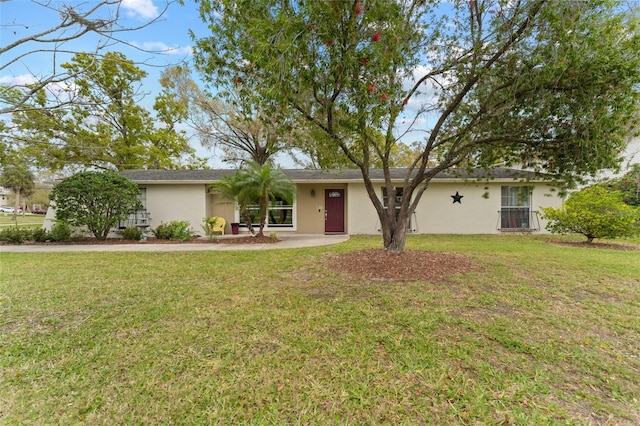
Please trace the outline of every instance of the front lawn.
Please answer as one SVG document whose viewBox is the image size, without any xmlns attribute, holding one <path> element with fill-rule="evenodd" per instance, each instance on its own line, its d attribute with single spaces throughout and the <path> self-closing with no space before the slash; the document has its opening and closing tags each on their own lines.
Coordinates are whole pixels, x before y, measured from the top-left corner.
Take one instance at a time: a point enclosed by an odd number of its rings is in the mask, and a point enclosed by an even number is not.
<svg viewBox="0 0 640 426">
<path fill-rule="evenodd" d="M 40 227 L 43 225 L 45 219 L 45 215 L 25 214 L 26 215 L 20 214 L 17 215 L 17 220 L 12 220 L 13 214 L 4 213 L 0 213 L 0 230 L 4 229 L 8 227 L 12 227 L 16 226 L 23 227 L 33 228 Z"/>
<path fill-rule="evenodd" d="M 585 248 L 549 243 L 566 239 L 557 237 L 505 236 L 410 236 L 407 247 L 467 255 L 481 268 L 471 273 L 450 276 L 448 282 L 400 282 L 361 278 L 325 268 L 327 255 L 381 246 L 381 237 L 354 237 L 345 244 L 310 249 L 253 251 L 104 253 L 0 253 L 0 424 L 146 424 L 194 425 L 199 424 L 595 424 L 638 425 L 640 414 L 640 251 Z"/>
</svg>

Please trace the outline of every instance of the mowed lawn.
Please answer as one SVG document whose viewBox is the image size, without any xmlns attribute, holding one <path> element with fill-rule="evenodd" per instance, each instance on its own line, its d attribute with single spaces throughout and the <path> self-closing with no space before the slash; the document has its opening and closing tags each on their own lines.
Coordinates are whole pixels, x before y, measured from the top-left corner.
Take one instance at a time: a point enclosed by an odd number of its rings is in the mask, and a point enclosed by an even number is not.
<svg viewBox="0 0 640 426">
<path fill-rule="evenodd" d="M 0 230 L 16 226 L 21 227 L 32 228 L 41 227 L 45 219 L 45 215 L 24 214 L 17 214 L 16 220 L 12 220 L 13 214 L 0 213 Z"/>
<path fill-rule="evenodd" d="M 323 424 L 599 424 L 640 425 L 640 251 L 583 248 L 550 244 L 565 237 L 515 236 L 409 236 L 407 248 L 457 253 L 469 256 L 483 270 L 451 277 L 450 282 L 396 282 L 358 278 L 324 267 L 327 255 L 381 246 L 381 237 L 353 237 L 349 242 L 333 246 L 292 250 L 153 253 L 4 253 L 0 252 L 0 424 L 74 425 Z"/>
</svg>

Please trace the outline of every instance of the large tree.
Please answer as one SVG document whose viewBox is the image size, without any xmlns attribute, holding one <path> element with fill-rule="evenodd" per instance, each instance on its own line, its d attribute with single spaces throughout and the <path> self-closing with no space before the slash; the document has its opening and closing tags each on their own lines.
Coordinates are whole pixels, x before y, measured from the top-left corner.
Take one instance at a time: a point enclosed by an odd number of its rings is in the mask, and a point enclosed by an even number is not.
<svg viewBox="0 0 640 426">
<path fill-rule="evenodd" d="M 74 103 L 65 109 L 48 109 L 49 99 L 42 91 L 34 101 L 31 109 L 14 113 L 14 137 L 45 166 L 53 170 L 76 166 L 109 169 L 167 168 L 171 169 L 202 165 L 204 161 L 195 157 L 195 150 L 190 146 L 184 133 L 176 127 L 177 123 L 185 119 L 186 110 L 166 93 L 162 93 L 155 99 L 156 118 L 141 103 L 142 98 L 141 81 L 147 74 L 121 53 L 109 52 L 102 57 L 91 54 L 77 54 L 71 62 L 62 65 L 74 76 L 68 89 L 76 94 Z"/>
<path fill-rule="evenodd" d="M 134 26 L 129 27 L 122 25 L 121 17 L 127 5 L 123 0 L 101 0 L 89 2 L 80 2 L 76 1 L 60 2 L 29 0 L 29 5 L 25 9 L 36 8 L 43 13 L 47 12 L 54 18 L 49 26 L 32 25 L 28 20 L 22 21 L 17 17 L 4 17 L 0 25 L 3 35 L 3 42 L 0 46 L 0 72 L 7 71 L 19 64 L 28 62 L 30 58 L 38 58 L 41 63 L 50 65 L 27 80 L 21 78 L 0 85 L 0 114 L 9 113 L 31 108 L 31 100 L 43 90 L 49 88 L 48 94 L 52 96 L 48 107 L 56 108 L 70 104 L 70 99 L 66 97 L 55 97 L 56 91 L 51 87 L 76 77 L 72 70 L 58 68 L 69 53 L 80 52 L 72 46 L 73 41 L 81 39 L 94 40 L 93 53 L 98 56 L 119 41 L 131 46 L 126 40 L 126 34 L 149 26 L 162 17 L 170 2 L 165 2 L 164 6 L 154 17 Z M 22 1 L 26 7 L 27 0 Z M 30 72 L 28 68 L 24 70 Z"/>
<path fill-rule="evenodd" d="M 253 162 L 263 165 L 273 161 L 275 155 L 288 151 L 294 140 L 304 139 L 305 133 L 301 131 L 289 114 L 272 110 L 267 113 L 259 109 L 254 109 L 253 95 L 245 89 L 241 79 L 237 79 L 227 84 L 223 92 L 227 96 L 213 95 L 202 89 L 192 77 L 190 69 L 184 65 L 165 69 L 162 75 L 161 82 L 167 92 L 175 102 L 180 103 L 188 109 L 189 123 L 197 133 L 203 146 L 222 150 L 224 154 L 224 161 L 238 165 L 246 161 Z"/>
<path fill-rule="evenodd" d="M 603 183 L 602 186 L 611 190 L 618 191 L 622 194 L 623 200 L 628 205 L 640 207 L 640 164 L 633 164 L 623 176 L 611 179 Z"/>
<path fill-rule="evenodd" d="M 404 251 L 406 223 L 432 179 L 438 172 L 458 166 L 515 165 L 547 173 L 556 178 L 572 179 L 615 165 L 629 133 L 637 124 L 638 84 L 640 73 L 638 14 L 614 1 L 516 0 L 475 0 L 448 2 L 413 0 L 304 1 L 300 0 L 200 0 L 200 14 L 211 30 L 211 35 L 196 41 L 195 62 L 214 87 L 238 78 L 248 85 L 264 107 L 285 106 L 306 119 L 326 136 L 318 140 L 327 148 L 339 151 L 361 171 L 367 191 L 380 219 L 385 249 L 395 253 Z M 402 202 L 396 216 L 396 187 L 389 174 L 391 152 L 401 137 L 421 123 L 424 136 L 402 183 Z M 389 203 L 385 206 L 378 188 L 369 179 L 369 169 L 376 164 L 382 164 Z"/>
</svg>

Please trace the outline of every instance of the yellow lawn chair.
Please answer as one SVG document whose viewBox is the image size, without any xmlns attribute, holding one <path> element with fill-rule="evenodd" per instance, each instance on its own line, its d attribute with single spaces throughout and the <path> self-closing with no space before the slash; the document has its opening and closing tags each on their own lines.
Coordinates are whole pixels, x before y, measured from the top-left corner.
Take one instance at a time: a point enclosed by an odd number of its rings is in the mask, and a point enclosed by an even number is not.
<svg viewBox="0 0 640 426">
<path fill-rule="evenodd" d="M 224 235 L 224 231 L 226 223 L 225 219 L 221 217 L 213 217 L 208 219 L 207 225 L 209 228 L 211 234 L 217 233 L 218 231 L 222 235 Z"/>
</svg>

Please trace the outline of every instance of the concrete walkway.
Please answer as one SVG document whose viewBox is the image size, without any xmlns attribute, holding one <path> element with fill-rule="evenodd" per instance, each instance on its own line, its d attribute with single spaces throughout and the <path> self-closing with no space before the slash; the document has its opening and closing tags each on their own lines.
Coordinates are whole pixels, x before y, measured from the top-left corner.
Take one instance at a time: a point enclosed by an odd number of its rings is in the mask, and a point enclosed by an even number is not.
<svg viewBox="0 0 640 426">
<path fill-rule="evenodd" d="M 20 245 L 0 245 L 0 253 L 11 252 L 128 252 L 160 252 L 183 251 L 201 251 L 232 250 L 239 251 L 281 249 L 311 247 L 328 245 L 340 243 L 348 240 L 350 236 L 345 234 L 337 235 L 295 234 L 290 235 L 282 234 L 277 236 L 282 240 L 278 243 L 262 244 L 209 244 L 199 243 L 157 244 L 141 242 L 136 244 L 131 244 L 85 245 L 81 244 L 75 245 L 71 244 L 49 245 L 28 244 Z"/>
</svg>

